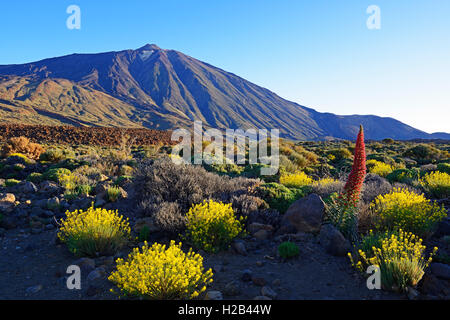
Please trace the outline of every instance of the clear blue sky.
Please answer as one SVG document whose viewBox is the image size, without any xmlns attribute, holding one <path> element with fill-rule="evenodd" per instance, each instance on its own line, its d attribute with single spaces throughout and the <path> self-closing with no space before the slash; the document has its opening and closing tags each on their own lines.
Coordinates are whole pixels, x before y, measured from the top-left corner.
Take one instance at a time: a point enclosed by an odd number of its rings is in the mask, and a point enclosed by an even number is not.
<svg viewBox="0 0 450 320">
<path fill-rule="evenodd" d="M 0 7 L 0 25 L 1 35 L 0 64 L 21 63 L 73 53 L 91 53 L 136 48 L 152 42 L 163 48 L 175 49 L 238 75 L 275 92 L 285 98 L 315 109 L 340 114 L 374 114 L 393 117 L 427 132 L 450 131 L 450 0 L 303 0 L 129 0 L 125 1 L 63 0 L 26 1 L 16 0 L 2 3 Z M 66 29 L 66 7 L 76 3 L 81 9 L 81 30 Z M 366 27 L 367 7 L 373 4 L 381 8 L 381 30 L 370 30 Z"/>
</svg>

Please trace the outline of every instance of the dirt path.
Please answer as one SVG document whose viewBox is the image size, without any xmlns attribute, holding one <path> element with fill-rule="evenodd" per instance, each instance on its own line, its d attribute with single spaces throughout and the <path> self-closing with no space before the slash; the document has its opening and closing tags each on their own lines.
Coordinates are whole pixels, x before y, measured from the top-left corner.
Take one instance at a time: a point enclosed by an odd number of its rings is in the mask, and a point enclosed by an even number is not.
<svg viewBox="0 0 450 320">
<path fill-rule="evenodd" d="M 211 289 L 223 292 L 225 299 L 251 299 L 261 295 L 262 283 L 271 287 L 277 295 L 276 299 L 402 299 L 402 296 L 377 290 L 368 290 L 363 279 L 350 268 L 347 258 L 339 258 L 327 255 L 314 239 L 298 242 L 302 252 L 299 257 L 289 262 L 282 262 L 273 258 L 277 244 L 271 241 L 260 243 L 248 243 L 249 252 L 247 256 L 238 255 L 231 250 L 218 254 L 205 256 L 205 265 L 215 270 L 214 282 Z M 82 273 L 82 290 L 69 290 L 66 286 L 66 268 L 77 260 L 64 246 L 55 244 L 55 231 L 47 231 L 40 234 L 30 234 L 22 233 L 18 230 L 10 230 L 0 241 L 0 299 L 113 299 L 117 298 L 108 291 L 112 286 L 106 279 L 106 275 L 93 285 L 91 281 L 86 279 L 90 270 Z M 250 271 L 257 284 L 252 281 L 243 281 L 243 274 Z"/>
</svg>

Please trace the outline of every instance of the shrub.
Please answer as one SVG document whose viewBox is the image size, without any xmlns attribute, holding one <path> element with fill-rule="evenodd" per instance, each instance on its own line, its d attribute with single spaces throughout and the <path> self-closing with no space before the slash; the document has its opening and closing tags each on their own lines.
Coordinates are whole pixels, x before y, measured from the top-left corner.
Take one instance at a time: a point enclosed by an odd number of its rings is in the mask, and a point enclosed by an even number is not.
<svg viewBox="0 0 450 320">
<path fill-rule="evenodd" d="M 379 229 L 390 230 L 402 229 L 413 233 L 419 236 L 425 236 L 432 232 L 439 221 L 446 217 L 446 211 L 444 207 L 441 207 L 425 198 L 423 194 L 418 194 L 410 191 L 405 188 L 394 188 L 390 193 L 378 196 L 371 204 L 370 207 L 377 215 Z"/>
<path fill-rule="evenodd" d="M 421 180 L 420 178 L 420 183 L 425 190 L 430 194 L 437 198 L 445 198 L 450 196 L 450 175 L 448 174 L 437 171 L 426 174 Z"/>
<path fill-rule="evenodd" d="M 197 297 L 206 290 L 206 286 L 212 282 L 213 273 L 211 269 L 205 271 L 203 264 L 203 259 L 199 254 L 195 254 L 191 249 L 185 254 L 181 249 L 181 243 L 177 245 L 172 240 L 169 247 L 156 243 L 149 247 L 146 241 L 141 250 L 135 248 L 125 262 L 122 258 L 117 260 L 117 270 L 112 273 L 108 279 L 117 285 L 120 290 L 120 294 L 127 296 L 137 296 L 149 299 L 165 300 L 172 299 L 192 299 Z"/>
<path fill-rule="evenodd" d="M 169 223 L 164 222 L 160 225 L 169 228 L 162 231 L 172 231 L 178 228 L 180 232 L 184 227 L 183 218 L 192 206 L 192 205 L 200 203 L 205 199 L 213 199 L 219 201 L 230 203 L 232 198 L 239 195 L 252 193 L 256 186 L 260 183 L 259 180 L 248 179 L 240 177 L 236 178 L 231 178 L 227 176 L 222 176 L 206 171 L 203 167 L 183 164 L 178 165 L 173 163 L 170 159 L 158 159 L 154 161 L 145 160 L 138 166 L 133 182 L 137 187 L 139 191 L 137 199 L 140 203 L 143 215 L 155 218 L 164 216 L 167 221 L 174 221 L 175 225 L 170 226 Z M 162 203 L 173 203 L 173 205 L 165 205 L 170 207 L 170 213 L 174 213 L 174 217 L 168 217 L 169 213 L 162 211 Z M 237 216 L 242 212 L 236 211 Z"/>
<path fill-rule="evenodd" d="M 71 171 L 69 169 L 63 168 L 52 168 L 43 173 L 42 178 L 45 180 L 49 180 L 60 183 L 59 182 L 61 177 L 71 175 Z"/>
<path fill-rule="evenodd" d="M 26 180 L 34 183 L 40 183 L 42 180 L 42 174 L 40 173 L 34 172 L 27 176 Z"/>
<path fill-rule="evenodd" d="M 262 185 L 257 188 L 258 195 L 267 202 L 270 208 L 278 210 L 281 213 L 285 213 L 291 204 L 298 199 L 305 196 L 305 192 L 301 189 L 292 189 L 288 188 L 281 184 L 275 183 L 268 183 Z"/>
<path fill-rule="evenodd" d="M 87 184 L 80 184 L 82 185 L 77 185 L 75 189 L 76 194 L 82 196 L 87 196 L 92 193 L 93 187 Z"/>
<path fill-rule="evenodd" d="M 6 179 L 5 182 L 5 186 L 7 187 L 11 187 L 17 185 L 19 182 L 20 184 L 20 181 L 15 179 Z"/>
<path fill-rule="evenodd" d="M 146 225 L 145 225 L 139 230 L 139 234 L 138 238 L 139 242 L 141 242 L 148 241 L 150 236 L 150 228 Z"/>
<path fill-rule="evenodd" d="M 119 198 L 121 194 L 121 192 L 120 188 L 115 186 L 112 186 L 107 189 L 107 194 L 108 200 L 112 202 L 116 202 Z"/>
<path fill-rule="evenodd" d="M 313 183 L 313 179 L 309 177 L 303 172 L 298 172 L 298 173 L 283 175 L 280 178 L 280 183 L 285 186 L 287 187 L 296 188 L 302 188 L 302 187 L 311 185 Z"/>
<path fill-rule="evenodd" d="M 70 251 L 77 255 L 84 256 L 111 255 L 117 253 L 126 242 L 130 234 L 130 229 L 128 219 L 126 220 L 115 211 L 98 208 L 92 206 L 85 211 L 81 210 L 77 210 L 70 212 L 66 211 L 66 218 L 61 221 L 61 225 L 58 236 L 61 241 L 66 243 Z"/>
<path fill-rule="evenodd" d="M 424 271 L 428 266 L 437 250 L 436 247 L 426 261 L 424 255 L 426 247 L 422 245 L 422 240 L 413 234 L 405 232 L 401 229 L 396 233 L 387 233 L 381 237 L 377 235 L 369 234 L 367 242 L 373 244 L 373 247 L 364 252 L 361 248 L 358 252 L 359 261 L 355 261 L 350 253 L 349 256 L 354 266 L 361 271 L 365 273 L 364 266 L 373 265 L 378 266 L 381 276 L 381 284 L 384 289 L 389 290 L 398 290 L 406 291 L 407 287 L 415 287 L 424 275 Z"/>
<path fill-rule="evenodd" d="M 8 159 L 13 159 L 17 161 L 18 160 L 24 164 L 31 164 L 33 163 L 28 157 L 23 154 L 19 153 L 13 153 L 8 156 Z"/>
<path fill-rule="evenodd" d="M 286 242 L 282 242 L 278 247 L 278 253 L 281 258 L 286 259 L 292 258 L 298 256 L 299 254 L 299 247 L 294 243 L 287 241 Z"/>
<path fill-rule="evenodd" d="M 32 159 L 39 159 L 40 154 L 45 151 L 43 147 L 39 144 L 30 142 L 28 138 L 20 136 L 22 137 L 13 137 L 6 141 L 2 148 L 2 153 L 4 157 L 8 156 L 15 153 L 19 153 L 23 154 Z"/>
<path fill-rule="evenodd" d="M 437 166 L 437 170 L 440 172 L 450 174 L 450 163 L 439 163 Z"/>
<path fill-rule="evenodd" d="M 195 247 L 200 248 L 208 252 L 216 252 L 220 250 L 228 248 L 232 240 L 238 236 L 243 230 L 242 222 L 243 218 L 237 219 L 230 204 L 225 204 L 211 200 L 193 206 L 186 215 L 186 224 L 187 228 L 186 233 L 187 238 L 192 242 Z"/>
<path fill-rule="evenodd" d="M 325 216 L 324 220 L 330 223 L 336 227 L 346 238 L 351 240 L 355 240 L 357 236 L 357 208 L 354 206 L 349 206 L 343 204 L 339 194 L 333 193 L 325 202 Z"/>
<path fill-rule="evenodd" d="M 419 163 L 425 164 L 426 163 L 435 162 L 442 159 L 448 159 L 449 155 L 447 151 L 442 151 L 429 144 L 420 144 L 406 150 L 403 155 L 406 157 L 409 157 L 415 160 Z"/>
<path fill-rule="evenodd" d="M 387 175 L 386 178 L 389 182 L 393 183 L 395 182 L 406 183 L 410 183 L 415 180 L 419 179 L 419 172 L 418 170 L 408 169 L 396 169 Z"/>
<path fill-rule="evenodd" d="M 319 180 L 314 182 L 312 186 L 312 192 L 317 194 L 321 196 L 323 198 L 325 198 L 329 196 L 334 193 L 338 193 L 342 191 L 344 184 L 342 181 L 333 179 L 331 178 L 323 178 Z"/>
<path fill-rule="evenodd" d="M 336 149 L 329 150 L 327 154 L 333 156 L 330 158 L 329 156 L 329 159 L 335 162 L 338 162 L 345 159 L 349 159 L 352 157 L 352 153 L 346 148 L 340 148 Z"/>
<path fill-rule="evenodd" d="M 366 164 L 369 172 L 372 173 L 376 174 L 382 177 L 385 177 L 395 169 L 390 165 L 376 160 L 368 160 Z"/>
<path fill-rule="evenodd" d="M 39 159 L 40 161 L 44 161 L 54 163 L 58 162 L 66 158 L 62 150 L 60 149 L 49 149 L 40 155 Z"/>
</svg>

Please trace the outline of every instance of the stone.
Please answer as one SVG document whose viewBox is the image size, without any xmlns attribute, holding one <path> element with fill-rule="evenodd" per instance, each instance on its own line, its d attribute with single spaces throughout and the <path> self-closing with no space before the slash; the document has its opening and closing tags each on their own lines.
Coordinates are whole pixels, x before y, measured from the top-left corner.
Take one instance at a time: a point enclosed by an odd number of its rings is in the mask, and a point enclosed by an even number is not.
<svg viewBox="0 0 450 320">
<path fill-rule="evenodd" d="M 101 197 L 97 196 L 95 202 L 95 207 L 102 207 L 106 204 L 106 200 Z"/>
<path fill-rule="evenodd" d="M 34 294 L 40 291 L 41 289 L 42 291 L 43 286 L 41 285 L 36 285 L 31 287 L 30 287 L 26 289 L 26 293 L 29 294 Z"/>
<path fill-rule="evenodd" d="M 417 300 L 420 295 L 420 293 L 415 289 L 411 287 L 407 287 L 407 295 L 409 300 Z"/>
<path fill-rule="evenodd" d="M 431 272 L 439 278 L 450 280 L 450 266 L 446 264 L 440 263 L 431 263 L 430 266 Z"/>
<path fill-rule="evenodd" d="M 254 300 L 272 300 L 272 299 L 266 296 L 257 296 L 252 299 Z"/>
<path fill-rule="evenodd" d="M 270 234 L 270 232 L 266 230 L 262 229 L 253 234 L 253 235 L 256 239 L 260 241 L 267 240 L 269 238 Z"/>
<path fill-rule="evenodd" d="M 159 231 L 159 228 L 155 225 L 154 220 L 154 219 L 150 217 L 147 217 L 143 218 L 136 220 L 134 227 L 134 230 L 138 233 L 140 232 L 142 228 L 146 227 L 149 229 L 150 233 L 157 232 Z"/>
<path fill-rule="evenodd" d="M 206 295 L 205 296 L 205 300 L 223 300 L 223 296 L 221 292 L 219 291 L 207 291 Z"/>
<path fill-rule="evenodd" d="M 272 283 L 273 286 L 276 287 L 280 286 L 281 284 L 281 280 L 279 279 L 275 279 Z"/>
<path fill-rule="evenodd" d="M 300 199 L 294 202 L 288 209 L 284 215 L 282 221 L 282 225 L 288 222 L 295 227 L 296 231 L 299 232 L 315 233 L 319 231 L 321 227 L 323 217 L 325 210 L 325 205 L 321 197 L 316 194 L 311 194 L 308 196 Z"/>
<path fill-rule="evenodd" d="M 445 236 L 450 235 L 450 219 L 448 218 L 446 219 L 445 219 L 439 223 L 436 233 L 436 235 Z"/>
<path fill-rule="evenodd" d="M 14 209 L 15 205 L 16 198 L 14 194 L 10 193 L 0 193 L 0 212 L 4 212 L 8 213 L 12 211 Z"/>
<path fill-rule="evenodd" d="M 272 225 L 268 225 L 254 222 L 254 223 L 249 224 L 247 228 L 247 231 L 253 234 L 261 230 L 265 230 L 271 232 L 275 229 L 274 228 Z"/>
<path fill-rule="evenodd" d="M 87 277 L 87 280 L 92 282 L 93 281 L 103 278 L 105 276 L 105 272 L 104 268 L 100 267 L 90 272 Z"/>
<path fill-rule="evenodd" d="M 58 197 L 53 197 L 47 200 L 47 208 L 54 211 L 59 210 L 60 205 L 60 201 Z"/>
<path fill-rule="evenodd" d="M 266 282 L 266 280 L 264 278 L 260 277 L 252 277 L 252 281 L 254 285 L 259 286 L 265 286 Z"/>
<path fill-rule="evenodd" d="M 89 273 L 95 269 L 95 260 L 88 258 L 81 258 L 79 259 L 72 264 L 75 265 L 79 266 L 82 272 Z"/>
<path fill-rule="evenodd" d="M 232 281 L 226 285 L 223 291 L 224 294 L 228 296 L 233 297 L 239 295 L 241 292 L 241 290 L 238 283 L 236 281 Z"/>
<path fill-rule="evenodd" d="M 35 184 L 29 181 L 24 181 L 20 183 L 15 187 L 17 188 L 19 192 L 28 194 L 31 193 L 35 193 L 39 190 L 38 189 Z"/>
<path fill-rule="evenodd" d="M 436 276 L 432 274 L 426 273 L 423 277 L 421 281 L 422 285 L 421 291 L 425 294 L 432 295 L 439 295 L 442 291 L 444 286 L 442 282 Z"/>
<path fill-rule="evenodd" d="M 17 217 L 13 216 L 3 216 L 3 217 L 0 221 L 0 226 L 5 229 L 8 230 L 15 229 L 18 225 L 18 221 Z"/>
<path fill-rule="evenodd" d="M 245 244 L 243 241 L 234 241 L 232 244 L 232 248 L 239 254 L 245 256 L 247 256 L 248 255 Z"/>
<path fill-rule="evenodd" d="M 321 227 L 319 237 L 319 241 L 321 245 L 325 248 L 326 252 L 332 255 L 337 256 L 346 256 L 351 250 L 351 245 L 349 241 L 345 238 L 339 230 L 330 224 L 326 224 Z"/>
<path fill-rule="evenodd" d="M 224 269 L 223 265 L 214 265 L 212 269 L 213 269 L 214 273 L 216 273 L 223 272 L 224 270 Z"/>
<path fill-rule="evenodd" d="M 277 297 L 277 293 L 271 288 L 268 286 L 263 286 L 261 289 L 261 295 L 264 296 L 268 297 L 272 299 L 275 299 Z"/>
<path fill-rule="evenodd" d="M 252 279 L 252 271 L 248 269 L 247 269 L 243 271 L 241 276 L 241 280 L 245 282 L 250 282 Z"/>
<path fill-rule="evenodd" d="M 44 181 L 39 184 L 39 188 L 38 192 L 43 194 L 50 195 L 50 196 L 53 195 L 59 194 L 61 189 L 55 182 L 51 181 Z"/>
</svg>

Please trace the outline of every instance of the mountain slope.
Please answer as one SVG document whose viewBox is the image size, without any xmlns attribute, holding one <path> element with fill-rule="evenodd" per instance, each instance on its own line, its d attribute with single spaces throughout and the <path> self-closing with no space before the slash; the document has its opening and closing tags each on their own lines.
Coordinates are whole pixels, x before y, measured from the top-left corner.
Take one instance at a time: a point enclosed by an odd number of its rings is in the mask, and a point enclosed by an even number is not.
<svg viewBox="0 0 450 320">
<path fill-rule="evenodd" d="M 220 128 L 278 128 L 284 137 L 299 139 L 322 139 L 328 137 L 353 138 L 361 122 L 366 128 L 366 136 L 370 139 L 381 139 L 387 137 L 398 139 L 429 138 L 427 133 L 417 130 L 393 119 L 370 116 L 339 116 L 327 113 L 321 113 L 281 98 L 272 92 L 237 76 L 173 50 L 163 50 L 155 45 L 147 45 L 139 49 L 95 54 L 75 54 L 26 64 L 0 66 L 0 122 L 19 121 L 26 123 L 67 124 L 101 126 L 113 126 L 144 127 L 163 129 L 192 125 L 194 120 L 202 120 L 205 126 Z M 450 138 L 448 134 L 437 134 L 442 138 Z"/>
</svg>

